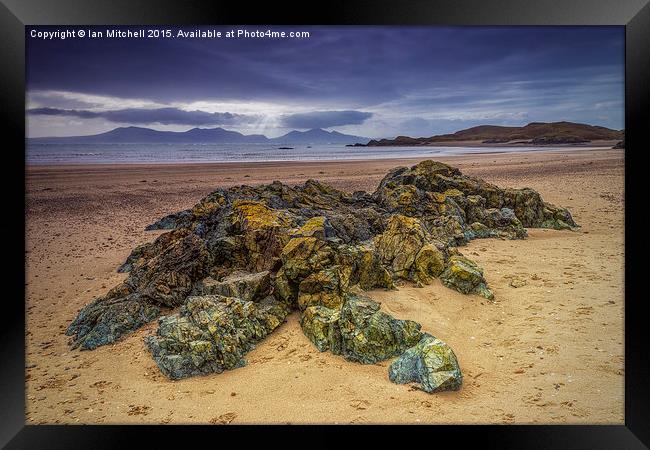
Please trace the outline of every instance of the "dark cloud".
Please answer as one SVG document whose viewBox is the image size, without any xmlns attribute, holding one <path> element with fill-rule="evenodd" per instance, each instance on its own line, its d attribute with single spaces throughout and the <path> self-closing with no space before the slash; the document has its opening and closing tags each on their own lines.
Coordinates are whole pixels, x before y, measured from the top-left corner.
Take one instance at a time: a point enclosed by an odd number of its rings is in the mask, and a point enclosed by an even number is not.
<svg viewBox="0 0 650 450">
<path fill-rule="evenodd" d="M 187 111 L 174 108 L 167 108 L 147 109 L 133 108 L 109 111 L 96 111 L 52 108 L 47 107 L 30 109 L 26 112 L 31 115 L 66 116 L 75 117 L 86 119 L 102 118 L 111 122 L 137 124 L 151 124 L 156 123 L 166 125 L 189 125 L 193 126 L 210 125 L 233 125 L 252 122 L 259 119 L 253 116 L 229 113 L 213 113 L 202 111 Z"/>
<path fill-rule="evenodd" d="M 310 38 L 299 39 L 113 39 L 39 40 L 28 36 L 26 42 L 26 85 L 29 92 L 67 92 L 150 101 L 160 104 L 186 104 L 197 102 L 265 103 L 308 110 L 373 110 L 374 116 L 352 132 L 368 135 L 368 129 L 383 116 L 401 119 L 439 115 L 454 111 L 463 112 L 455 118 L 466 120 L 464 114 L 483 112 L 486 117 L 507 112 L 518 118 L 525 113 L 534 121 L 547 117 L 621 128 L 623 124 L 624 70 L 624 26 L 475 27 L 307 26 L 251 26 L 245 28 L 281 31 L 310 31 Z M 95 110 L 93 106 L 58 103 L 36 98 L 35 105 L 78 110 Z M 289 116 L 288 123 L 309 127 L 337 123 Z M 39 30 L 56 31 L 60 26 L 38 26 Z M 422 128 L 417 134 L 444 132 Z M 241 27 L 218 26 L 222 32 Z M 377 125 L 376 132 L 394 133 Z M 596 110 L 594 105 L 617 105 Z M 106 27 L 94 26 L 94 30 L 105 31 Z"/>
<path fill-rule="evenodd" d="M 73 91 L 127 98 L 143 98 L 158 101 L 235 100 L 275 100 L 297 102 L 347 102 L 350 109 L 363 108 L 433 87 L 453 89 L 460 83 L 477 83 L 490 90 L 497 81 L 525 80 L 533 76 L 547 77 L 552 73 L 565 73 L 588 66 L 603 68 L 613 64 L 623 67 L 624 27 L 323 27 L 303 26 L 290 29 L 310 31 L 310 37 L 301 39 L 223 39 L 219 40 L 151 39 L 129 39 L 27 40 L 27 84 L 29 89 Z M 288 31 L 288 27 L 272 26 L 273 30 Z M 61 27 L 37 27 L 42 30 L 55 30 Z M 225 32 L 233 27 L 216 27 Z M 92 27 L 101 31 L 106 27 Z"/>
<path fill-rule="evenodd" d="M 345 111 L 318 111 L 285 115 L 281 117 L 281 125 L 288 128 L 310 129 L 315 128 L 328 128 L 337 126 L 354 125 L 360 125 L 372 116 L 372 113 L 359 111 L 347 110 Z"/>
</svg>

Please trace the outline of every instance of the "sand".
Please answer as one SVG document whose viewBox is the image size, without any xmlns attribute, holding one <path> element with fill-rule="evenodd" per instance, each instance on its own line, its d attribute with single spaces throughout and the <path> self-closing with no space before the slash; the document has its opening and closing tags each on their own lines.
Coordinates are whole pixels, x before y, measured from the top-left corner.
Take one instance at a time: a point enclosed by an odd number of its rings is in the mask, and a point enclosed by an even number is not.
<svg viewBox="0 0 650 450">
<path fill-rule="evenodd" d="M 143 336 L 155 332 L 155 322 L 115 343 L 92 351 L 70 350 L 64 330 L 82 306 L 126 277 L 114 271 L 136 244 L 152 240 L 162 232 L 144 232 L 142 228 L 167 213 L 187 208 L 217 186 L 264 183 L 277 179 L 294 184 L 313 177 L 347 190 L 372 190 L 390 167 L 418 162 L 411 160 L 299 163 L 204 164 L 200 165 L 32 167 L 27 168 L 26 284 L 27 424 L 79 423 L 94 424 L 151 423 L 532 423 L 624 424 L 624 150 L 569 150 L 448 157 L 441 160 L 501 186 L 533 187 L 548 201 L 569 208 L 582 230 L 576 232 L 530 229 L 528 240 L 512 241 L 493 239 L 476 240 L 460 250 L 485 268 L 485 276 L 497 299 L 494 303 L 445 288 L 437 281 L 423 289 L 405 285 L 397 291 L 371 291 L 368 295 L 382 303 L 382 308 L 397 317 L 417 320 L 427 330 L 453 347 L 465 378 L 461 391 L 430 394 L 388 381 L 387 362 L 364 366 L 327 353 L 319 353 L 301 332 L 296 314 L 247 356 L 248 366 L 221 374 L 170 382 L 161 374 L 143 344 Z M 526 283 L 522 287 L 512 287 L 513 277 Z"/>
</svg>

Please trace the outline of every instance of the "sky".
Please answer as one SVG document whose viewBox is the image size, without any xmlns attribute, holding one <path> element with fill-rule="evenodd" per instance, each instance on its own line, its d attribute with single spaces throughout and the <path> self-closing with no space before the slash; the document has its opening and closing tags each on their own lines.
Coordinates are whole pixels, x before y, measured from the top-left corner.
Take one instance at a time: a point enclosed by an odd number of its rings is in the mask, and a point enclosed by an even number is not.
<svg viewBox="0 0 650 450">
<path fill-rule="evenodd" d="M 371 138 L 393 137 L 399 135 L 419 137 L 452 132 L 482 124 L 520 126 L 530 122 L 572 121 L 618 129 L 624 128 L 624 27 L 405 27 L 221 26 L 200 28 L 221 31 L 222 38 L 89 38 L 43 39 L 31 36 L 31 30 L 44 31 L 66 30 L 62 27 L 26 27 L 26 95 L 27 133 L 28 137 L 86 135 L 108 131 L 120 126 L 138 126 L 162 130 L 183 131 L 196 127 L 207 128 L 220 127 L 248 134 L 261 133 L 273 138 L 295 129 L 321 128 Z M 310 32 L 307 38 L 225 38 L 225 33 L 233 29 Z M 98 32 L 116 27 L 91 27 Z M 174 36 L 179 27 L 170 27 Z M 188 32 L 197 27 L 183 27 Z"/>
</svg>

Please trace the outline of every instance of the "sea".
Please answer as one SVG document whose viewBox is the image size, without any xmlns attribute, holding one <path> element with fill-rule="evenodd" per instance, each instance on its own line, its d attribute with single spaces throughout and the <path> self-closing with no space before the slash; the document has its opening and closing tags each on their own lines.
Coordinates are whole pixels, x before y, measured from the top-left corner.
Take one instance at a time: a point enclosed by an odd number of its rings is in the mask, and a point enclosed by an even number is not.
<svg viewBox="0 0 650 450">
<path fill-rule="evenodd" d="M 26 150 L 26 164 L 31 165 L 109 164 L 153 164 L 200 163 L 298 161 L 390 159 L 429 157 L 440 157 L 466 154 L 519 152 L 552 149 L 548 147 L 424 147 L 420 146 L 370 147 L 347 147 L 342 144 L 293 144 L 289 145 L 267 144 L 79 144 L 58 144 L 28 143 Z"/>
</svg>

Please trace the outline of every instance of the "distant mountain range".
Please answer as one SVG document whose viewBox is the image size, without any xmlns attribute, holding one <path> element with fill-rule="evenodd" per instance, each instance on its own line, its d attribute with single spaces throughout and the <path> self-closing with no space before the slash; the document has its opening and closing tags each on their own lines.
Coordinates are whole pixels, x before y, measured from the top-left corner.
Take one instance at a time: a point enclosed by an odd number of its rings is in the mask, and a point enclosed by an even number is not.
<svg viewBox="0 0 650 450">
<path fill-rule="evenodd" d="M 241 133 L 220 128 L 205 129 L 201 128 L 194 128 L 184 132 L 160 131 L 147 128 L 130 126 L 132 127 L 122 127 L 100 134 L 85 136 L 55 137 L 31 138 L 27 140 L 32 143 L 83 144 L 126 143 L 259 143 L 282 144 L 347 144 L 359 142 L 368 142 L 370 138 L 343 134 L 336 131 L 329 132 L 322 129 L 313 129 L 306 131 L 292 131 L 282 136 L 275 138 L 269 138 L 260 134 L 245 135 Z"/>
<path fill-rule="evenodd" d="M 452 134 L 447 134 L 416 138 L 405 136 L 399 136 L 393 139 L 370 140 L 366 146 L 405 146 L 434 145 L 442 143 L 449 143 L 469 141 L 479 141 L 486 144 L 526 144 L 539 145 L 587 143 L 594 140 L 621 140 L 624 136 L 624 132 L 603 127 L 569 122 L 555 122 L 551 123 L 533 122 L 521 127 L 514 127 L 487 125 L 478 126 L 459 131 Z"/>
</svg>

